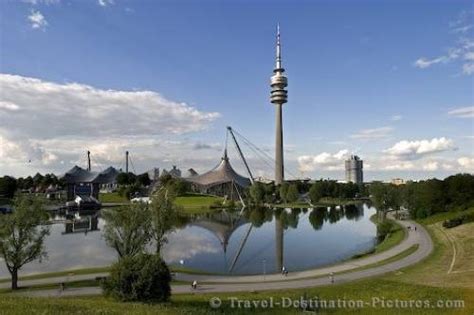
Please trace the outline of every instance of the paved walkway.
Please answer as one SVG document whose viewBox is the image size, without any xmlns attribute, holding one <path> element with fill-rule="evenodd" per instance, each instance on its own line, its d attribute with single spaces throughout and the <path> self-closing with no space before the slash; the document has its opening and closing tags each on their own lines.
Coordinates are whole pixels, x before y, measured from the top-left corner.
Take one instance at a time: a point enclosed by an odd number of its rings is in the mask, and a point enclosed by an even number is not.
<svg viewBox="0 0 474 315">
<path fill-rule="evenodd" d="M 433 243 L 427 231 L 420 225 L 412 221 L 396 221 L 406 228 L 411 227 L 405 240 L 398 245 L 384 252 L 367 257 L 326 267 L 297 272 L 290 272 L 286 277 L 280 274 L 261 275 L 241 276 L 206 275 L 176 274 L 175 280 L 186 281 L 190 283 L 195 280 L 201 283 L 196 290 L 192 290 L 189 285 L 172 285 L 172 293 L 196 293 L 253 291 L 287 289 L 304 288 L 331 284 L 329 273 L 335 273 L 334 283 L 343 283 L 364 278 L 380 275 L 400 269 L 419 262 L 430 254 L 433 248 Z M 69 288 L 62 292 L 56 289 L 52 290 L 43 290 L 23 291 L 17 294 L 32 296 L 65 296 L 96 295 L 101 293 L 101 289 L 96 287 Z M 350 270 L 378 263 L 397 255 L 416 244 L 420 245 L 416 251 L 408 256 L 390 263 L 361 270 L 350 271 Z M 51 278 L 23 281 L 18 282 L 20 286 L 28 286 L 41 284 L 65 282 L 66 277 Z M 106 272 L 97 274 L 70 276 L 69 281 L 83 280 L 106 276 Z M 9 286 L 9 283 L 0 283 L 0 288 Z M 417 231 L 413 231 L 416 225 Z"/>
</svg>

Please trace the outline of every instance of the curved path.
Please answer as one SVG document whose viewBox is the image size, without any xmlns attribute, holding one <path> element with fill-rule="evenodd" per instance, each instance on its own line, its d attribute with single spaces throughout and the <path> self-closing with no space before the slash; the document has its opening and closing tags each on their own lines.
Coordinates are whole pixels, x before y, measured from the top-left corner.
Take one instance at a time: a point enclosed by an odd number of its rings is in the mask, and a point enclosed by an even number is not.
<svg viewBox="0 0 474 315">
<path fill-rule="evenodd" d="M 298 272 L 290 272 L 286 277 L 279 274 L 260 275 L 238 276 L 176 274 L 175 280 L 190 282 L 195 280 L 200 283 L 197 290 L 192 290 L 189 285 L 172 285 L 172 293 L 189 293 L 234 292 L 305 288 L 326 285 L 330 285 L 331 281 L 328 275 L 335 272 L 334 283 L 342 283 L 392 272 L 419 262 L 430 254 L 433 249 L 433 242 L 424 227 L 412 221 L 396 221 L 407 229 L 409 225 L 408 235 L 402 243 L 386 251 L 368 257 L 346 262 L 331 266 Z M 18 293 L 30 296 L 72 296 L 101 294 L 101 289 L 96 287 L 85 287 L 83 288 L 72 288 L 61 292 L 57 290 L 34 290 Z M 417 250 L 408 256 L 396 261 L 377 266 L 360 269 L 383 261 L 399 254 L 417 244 L 419 245 Z M 22 281 L 18 285 L 23 286 L 51 283 L 65 282 L 65 277 Z M 108 274 L 93 274 L 94 275 L 71 276 L 69 281 L 92 279 L 98 276 L 104 276 Z M 0 288 L 8 287 L 9 283 L 0 283 Z M 417 230 L 413 231 L 415 226 Z"/>
</svg>

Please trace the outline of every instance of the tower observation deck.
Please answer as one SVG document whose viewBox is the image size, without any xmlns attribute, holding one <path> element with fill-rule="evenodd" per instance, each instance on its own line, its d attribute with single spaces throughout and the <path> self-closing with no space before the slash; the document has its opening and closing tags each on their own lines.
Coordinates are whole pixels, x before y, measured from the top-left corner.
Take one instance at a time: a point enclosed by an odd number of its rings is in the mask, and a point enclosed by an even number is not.
<svg viewBox="0 0 474 315">
<path fill-rule="evenodd" d="M 275 184 L 278 185 L 282 183 L 284 179 L 284 168 L 283 145 L 282 107 L 287 102 L 287 97 L 288 97 L 286 88 L 288 84 L 287 78 L 284 74 L 285 70 L 282 66 L 280 35 L 280 29 L 278 24 L 277 28 L 276 49 L 276 63 L 270 85 L 271 87 L 271 93 L 270 100 L 276 107 L 276 135 L 275 168 Z"/>
</svg>

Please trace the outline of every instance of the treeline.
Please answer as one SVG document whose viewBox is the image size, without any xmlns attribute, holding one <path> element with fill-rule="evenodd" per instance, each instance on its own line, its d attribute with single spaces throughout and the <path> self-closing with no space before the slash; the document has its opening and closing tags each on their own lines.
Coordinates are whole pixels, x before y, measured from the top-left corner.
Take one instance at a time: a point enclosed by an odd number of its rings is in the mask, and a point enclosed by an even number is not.
<svg viewBox="0 0 474 315">
<path fill-rule="evenodd" d="M 458 174 L 446 178 L 445 180 L 432 179 L 416 182 L 408 182 L 407 184 L 396 186 L 391 184 L 377 183 L 370 184 L 369 190 L 371 198 L 375 206 L 379 210 L 386 211 L 390 209 L 395 210 L 399 209 L 403 207 L 408 209 L 412 218 L 425 218 L 434 214 L 444 212 L 463 210 L 474 206 L 474 176 L 470 174 Z"/>
<path fill-rule="evenodd" d="M 136 175 L 132 173 L 120 173 L 117 177 L 118 191 L 119 195 L 127 197 L 129 199 L 133 198 L 136 195 L 141 193 L 145 190 L 149 188 L 152 183 L 147 173 Z M 191 191 L 191 186 L 189 182 L 183 180 L 183 179 L 174 177 L 168 174 L 160 176 L 159 183 L 155 188 L 160 187 L 165 187 L 169 190 L 173 192 L 176 196 L 180 196 L 185 194 Z M 148 194 L 147 190 L 144 194 Z"/>
<path fill-rule="evenodd" d="M 259 205 L 265 203 L 294 203 L 301 199 L 303 201 L 310 199 L 312 203 L 318 203 L 322 198 L 343 199 L 351 199 L 361 197 L 368 196 L 368 192 L 364 185 L 358 185 L 354 183 L 341 183 L 331 180 L 320 180 L 313 183 L 298 181 L 285 182 L 276 187 L 273 183 L 266 184 L 259 182 L 255 182 L 249 189 L 247 195 L 252 203 Z"/>
<path fill-rule="evenodd" d="M 55 175 L 51 173 L 52 174 L 45 174 L 44 176 L 39 173 L 33 176 L 15 178 L 10 176 L 6 176 L 0 177 L 0 197 L 12 198 L 17 190 L 40 191 L 44 191 L 51 186 L 64 187 L 64 182 Z"/>
</svg>

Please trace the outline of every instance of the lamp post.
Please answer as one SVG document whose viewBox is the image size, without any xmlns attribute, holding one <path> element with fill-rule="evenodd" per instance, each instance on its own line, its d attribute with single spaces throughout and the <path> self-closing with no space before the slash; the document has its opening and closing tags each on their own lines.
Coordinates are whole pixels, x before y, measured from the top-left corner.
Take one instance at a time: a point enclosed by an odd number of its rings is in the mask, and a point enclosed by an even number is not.
<svg viewBox="0 0 474 315">
<path fill-rule="evenodd" d="M 266 272 L 266 259 L 263 259 L 263 279 L 265 282 Z"/>
</svg>

